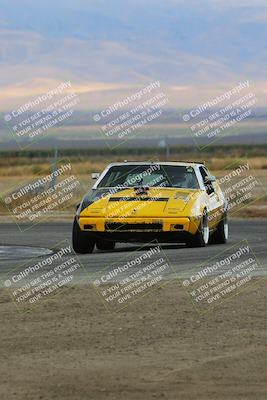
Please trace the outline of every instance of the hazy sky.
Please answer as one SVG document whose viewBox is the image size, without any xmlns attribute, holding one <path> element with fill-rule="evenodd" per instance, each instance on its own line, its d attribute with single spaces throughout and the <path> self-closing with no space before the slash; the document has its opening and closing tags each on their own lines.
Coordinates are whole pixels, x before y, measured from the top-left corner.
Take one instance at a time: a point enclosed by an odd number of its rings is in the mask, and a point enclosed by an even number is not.
<svg viewBox="0 0 267 400">
<path fill-rule="evenodd" d="M 159 80 L 166 89 L 174 106 L 186 106 L 219 93 L 241 81 L 248 79 L 264 105 L 267 91 L 266 75 L 267 53 L 266 49 L 267 37 L 267 1 L 255 0 L 232 0 L 226 2 L 219 0 L 96 0 L 1 0 L 0 20 L 0 105 L 2 109 L 18 104 L 26 97 L 34 96 L 54 86 L 62 80 L 71 80 L 77 91 L 83 94 L 82 107 L 87 108 L 96 108 L 154 80 Z"/>
</svg>

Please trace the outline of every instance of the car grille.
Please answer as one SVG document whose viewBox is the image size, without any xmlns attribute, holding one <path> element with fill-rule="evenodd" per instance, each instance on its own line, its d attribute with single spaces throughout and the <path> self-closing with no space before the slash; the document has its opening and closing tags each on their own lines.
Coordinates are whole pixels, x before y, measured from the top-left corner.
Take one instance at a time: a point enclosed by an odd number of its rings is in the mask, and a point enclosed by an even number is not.
<svg viewBox="0 0 267 400">
<path fill-rule="evenodd" d="M 159 202 L 166 202 L 170 199 L 169 198 L 159 197 L 144 197 L 140 196 L 142 197 L 111 197 L 109 200 L 109 202 L 119 202 L 117 201 L 131 202 L 135 201 L 138 202 L 142 201 Z"/>
<path fill-rule="evenodd" d="M 162 231 L 162 223 L 124 223 L 126 224 L 118 223 L 106 223 L 105 226 L 105 230 L 108 231 Z"/>
</svg>

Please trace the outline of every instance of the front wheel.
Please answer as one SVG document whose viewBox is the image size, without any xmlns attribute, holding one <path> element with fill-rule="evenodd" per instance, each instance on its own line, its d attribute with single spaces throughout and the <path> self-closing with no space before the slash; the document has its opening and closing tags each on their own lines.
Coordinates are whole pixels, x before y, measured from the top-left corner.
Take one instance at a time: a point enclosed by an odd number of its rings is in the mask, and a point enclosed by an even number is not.
<svg viewBox="0 0 267 400">
<path fill-rule="evenodd" d="M 76 253 L 85 254 L 92 253 L 96 242 L 89 238 L 87 233 L 80 230 L 80 229 L 79 225 L 75 217 L 75 219 L 73 224 L 72 239 L 72 245 L 73 249 Z"/>
<path fill-rule="evenodd" d="M 197 233 L 194 236 L 190 241 L 188 244 L 191 247 L 204 247 L 208 244 L 209 240 L 209 234 L 208 217 L 207 213 L 204 213 L 201 219 Z"/>
<path fill-rule="evenodd" d="M 210 243 L 215 244 L 224 244 L 226 243 L 228 239 L 229 233 L 228 219 L 227 214 L 225 214 L 222 219 L 219 223 L 217 227 L 215 232 L 212 235 L 210 241 Z"/>
<path fill-rule="evenodd" d="M 97 249 L 102 250 L 113 250 L 115 247 L 115 243 L 114 241 L 104 240 L 100 240 L 102 241 L 97 241 L 96 244 Z"/>
</svg>

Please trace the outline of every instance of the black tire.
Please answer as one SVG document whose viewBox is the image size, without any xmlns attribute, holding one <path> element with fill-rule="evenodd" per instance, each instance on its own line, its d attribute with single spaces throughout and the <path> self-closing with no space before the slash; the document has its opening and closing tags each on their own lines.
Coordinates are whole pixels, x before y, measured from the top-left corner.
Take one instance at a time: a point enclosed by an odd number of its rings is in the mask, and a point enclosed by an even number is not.
<svg viewBox="0 0 267 400">
<path fill-rule="evenodd" d="M 96 246 L 98 250 L 113 250 L 115 247 L 115 242 L 113 241 L 106 240 L 96 241 Z"/>
<path fill-rule="evenodd" d="M 209 235 L 208 220 L 208 216 L 206 212 L 202 215 L 201 221 L 197 232 L 194 236 L 188 243 L 189 246 L 192 247 L 204 247 L 208 244 L 209 240 Z"/>
<path fill-rule="evenodd" d="M 86 232 L 81 231 L 76 219 L 76 217 L 73 224 L 72 241 L 72 245 L 73 249 L 76 253 L 85 254 L 92 253 L 94 249 L 95 243 L 95 241 L 90 238 Z"/>
<path fill-rule="evenodd" d="M 217 227 L 215 232 L 212 235 L 210 241 L 211 244 L 224 244 L 227 242 L 228 238 L 228 218 L 226 213 L 219 223 Z"/>
</svg>

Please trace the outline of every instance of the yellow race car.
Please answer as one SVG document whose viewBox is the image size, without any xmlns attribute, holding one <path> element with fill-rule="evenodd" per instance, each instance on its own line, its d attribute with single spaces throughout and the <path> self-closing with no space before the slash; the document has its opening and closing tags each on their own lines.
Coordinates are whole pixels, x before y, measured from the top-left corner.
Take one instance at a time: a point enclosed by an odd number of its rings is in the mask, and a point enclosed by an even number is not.
<svg viewBox="0 0 267 400">
<path fill-rule="evenodd" d="M 127 162 L 121 163 L 114 163 L 109 165 L 102 174 L 91 174 L 97 180 L 91 191 L 86 195 L 78 206 L 73 226 L 73 250 L 78 253 L 91 253 L 95 246 L 101 250 L 110 250 L 114 249 L 116 242 L 148 242 L 156 239 L 159 242 L 185 243 L 195 247 L 203 247 L 209 243 L 226 243 L 228 236 L 228 224 L 227 215 L 228 203 L 215 177 L 211 175 L 203 163 L 187 162 Z"/>
</svg>

